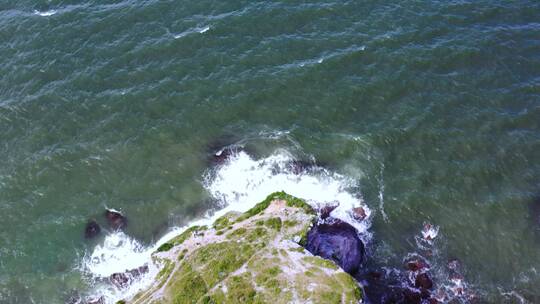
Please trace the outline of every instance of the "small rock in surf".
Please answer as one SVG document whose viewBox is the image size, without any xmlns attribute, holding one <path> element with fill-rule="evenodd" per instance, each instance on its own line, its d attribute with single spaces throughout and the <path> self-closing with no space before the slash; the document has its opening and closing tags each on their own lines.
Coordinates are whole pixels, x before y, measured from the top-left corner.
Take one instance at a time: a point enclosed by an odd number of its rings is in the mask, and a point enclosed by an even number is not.
<svg viewBox="0 0 540 304">
<path fill-rule="evenodd" d="M 224 148 L 223 148 L 213 153 L 212 158 L 213 162 L 216 164 L 222 164 L 235 155 L 236 155 L 242 151 L 243 151 L 243 148 L 239 146 L 229 146 Z"/>
<path fill-rule="evenodd" d="M 127 225 L 127 220 L 119 211 L 112 209 L 107 209 L 105 212 L 105 216 L 109 224 L 112 229 L 117 230 L 125 228 Z"/>
<path fill-rule="evenodd" d="M 333 202 L 323 206 L 319 209 L 319 217 L 324 220 L 325 219 L 327 219 L 330 215 L 331 212 L 339 206 L 339 203 L 337 202 Z"/>
<path fill-rule="evenodd" d="M 362 207 L 356 207 L 352 209 L 352 215 L 355 220 L 360 221 L 364 220 L 367 216 L 365 209 Z"/>
<path fill-rule="evenodd" d="M 148 267 L 149 266 L 145 265 L 122 273 L 116 273 L 112 274 L 109 278 L 110 282 L 118 288 L 125 288 L 129 286 L 133 280 L 137 279 L 138 278 L 142 275 L 148 272 Z"/>
<path fill-rule="evenodd" d="M 415 287 L 417 288 L 430 289 L 433 287 L 433 283 L 431 279 L 427 273 L 422 273 L 418 275 L 417 274 L 415 281 Z"/>
<path fill-rule="evenodd" d="M 422 270 L 426 268 L 429 268 L 428 264 L 421 260 L 412 260 L 414 261 L 409 261 L 407 264 L 407 268 L 411 271 L 416 272 Z"/>
</svg>

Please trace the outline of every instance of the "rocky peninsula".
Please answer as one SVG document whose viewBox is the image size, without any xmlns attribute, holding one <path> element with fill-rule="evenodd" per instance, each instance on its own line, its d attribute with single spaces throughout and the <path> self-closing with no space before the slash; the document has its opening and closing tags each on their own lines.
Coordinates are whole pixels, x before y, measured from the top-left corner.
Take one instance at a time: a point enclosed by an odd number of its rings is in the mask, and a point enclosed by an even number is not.
<svg viewBox="0 0 540 304">
<path fill-rule="evenodd" d="M 160 270 L 151 286 L 132 298 L 122 300 L 117 303 L 270 303 L 361 303 L 363 294 L 361 286 L 343 267 L 350 272 L 356 268 L 351 262 L 360 262 L 363 257 L 363 246 L 354 233 L 348 240 L 352 227 L 342 222 L 337 223 L 347 234 L 341 235 L 332 229 L 330 224 L 326 224 L 317 231 L 319 216 L 313 208 L 302 200 L 281 192 L 270 194 L 264 201 L 244 213 L 229 212 L 217 220 L 210 226 L 194 226 L 160 246 L 152 256 L 152 261 Z M 328 255 L 326 259 L 313 254 L 313 252 L 322 256 Z"/>
</svg>

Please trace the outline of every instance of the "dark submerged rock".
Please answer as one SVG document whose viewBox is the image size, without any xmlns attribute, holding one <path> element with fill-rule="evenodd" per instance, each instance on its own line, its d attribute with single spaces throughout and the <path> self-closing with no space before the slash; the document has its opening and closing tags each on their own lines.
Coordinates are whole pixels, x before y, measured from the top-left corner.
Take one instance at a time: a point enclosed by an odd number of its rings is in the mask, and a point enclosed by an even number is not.
<svg viewBox="0 0 540 304">
<path fill-rule="evenodd" d="M 335 262 L 345 271 L 352 274 L 357 271 L 364 258 L 364 246 L 362 242 L 359 238 L 356 229 L 349 224 L 337 219 L 330 218 L 326 221 L 317 224 L 308 232 L 307 239 L 306 249 L 313 254 Z"/>
<path fill-rule="evenodd" d="M 239 146 L 228 146 L 215 151 L 212 155 L 212 159 L 213 163 L 218 164 L 222 164 L 235 155 L 236 155 L 242 151 L 243 151 L 243 148 Z"/>
<path fill-rule="evenodd" d="M 101 231 L 101 229 L 98 223 L 94 220 L 90 220 L 86 225 L 85 230 L 85 238 L 90 239 L 95 237 L 99 235 Z"/>
<path fill-rule="evenodd" d="M 411 271 L 416 272 L 424 269 L 429 268 L 429 265 L 425 262 L 421 260 L 417 259 L 418 260 L 413 260 L 408 262 L 407 265 L 407 269 Z"/>
<path fill-rule="evenodd" d="M 422 297 L 421 293 L 417 290 L 412 289 L 408 288 L 405 288 L 403 292 L 404 298 L 404 303 L 409 304 L 420 304 L 422 301 Z"/>
<path fill-rule="evenodd" d="M 120 212 L 113 209 L 107 209 L 105 212 L 105 216 L 109 224 L 112 229 L 117 230 L 125 228 L 127 225 L 127 220 Z"/>
<path fill-rule="evenodd" d="M 417 288 L 430 289 L 433 287 L 433 283 L 431 279 L 427 273 L 422 273 L 418 275 L 417 274 L 415 281 L 415 287 Z"/>
</svg>

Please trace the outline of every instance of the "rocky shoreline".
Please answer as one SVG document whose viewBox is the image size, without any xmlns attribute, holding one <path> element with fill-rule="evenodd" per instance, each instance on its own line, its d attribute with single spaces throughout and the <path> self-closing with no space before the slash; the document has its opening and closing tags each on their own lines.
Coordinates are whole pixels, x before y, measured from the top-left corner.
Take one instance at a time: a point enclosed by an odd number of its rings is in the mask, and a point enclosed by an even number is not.
<svg viewBox="0 0 540 304">
<path fill-rule="evenodd" d="M 152 255 L 151 264 L 113 274 L 105 280 L 119 291 L 136 282 L 143 276 L 156 275 L 150 286 L 139 291 L 137 295 L 120 300 L 116 304 L 171 303 L 397 303 L 425 304 L 444 303 L 449 297 L 439 289 L 435 293 L 429 261 L 421 256 L 412 256 L 408 258 L 403 269 L 389 273 L 368 269 L 365 264 L 367 257 L 364 244 L 353 226 L 330 215 L 337 204 L 323 206 L 316 210 L 304 201 L 282 191 L 271 194 L 263 201 L 244 213 L 234 212 L 227 213 L 208 226 L 192 226 L 179 235 L 162 244 Z M 454 259 L 447 264 L 452 274 L 450 279 L 455 285 L 454 294 L 473 300 L 463 287 L 459 261 Z M 419 240 L 429 246 L 439 231 L 427 223 Z M 103 297 L 72 302 L 88 304 L 106 304 Z M 364 221 L 363 210 L 352 210 L 354 220 Z M 111 220 L 121 218 L 119 213 L 112 214 L 109 209 L 105 216 Z M 153 273 L 149 273 L 149 268 L 158 269 Z"/>
<path fill-rule="evenodd" d="M 415 237 L 419 251 L 405 257 L 403 269 L 388 269 L 383 265 L 377 266 L 377 259 L 368 255 L 360 234 L 353 225 L 331 215 L 339 205 L 338 201 L 313 208 L 303 200 L 282 192 L 276 192 L 244 213 L 229 212 L 219 218 L 211 225 L 193 226 L 159 246 L 151 255 L 151 261 L 147 264 L 99 279 L 120 291 L 135 286 L 143 278 L 154 280 L 135 295 L 119 300 L 114 304 L 219 303 L 385 303 L 426 304 L 447 303 L 453 300 L 465 303 L 478 303 L 477 295 L 467 289 L 459 260 L 455 259 L 449 260 L 446 266 L 447 277 L 444 281 L 436 282 L 432 271 L 431 255 L 438 228 L 426 223 L 419 235 Z M 109 208 L 104 215 L 110 227 L 117 230 L 124 228 L 128 220 L 119 212 Z M 84 299 L 80 297 L 66 302 L 72 304 L 109 304 L 104 296 Z M 366 221 L 366 212 L 359 206 L 349 211 L 350 218 L 358 222 Z M 86 228 L 85 235 L 99 233 L 100 229 L 92 219 Z"/>
</svg>

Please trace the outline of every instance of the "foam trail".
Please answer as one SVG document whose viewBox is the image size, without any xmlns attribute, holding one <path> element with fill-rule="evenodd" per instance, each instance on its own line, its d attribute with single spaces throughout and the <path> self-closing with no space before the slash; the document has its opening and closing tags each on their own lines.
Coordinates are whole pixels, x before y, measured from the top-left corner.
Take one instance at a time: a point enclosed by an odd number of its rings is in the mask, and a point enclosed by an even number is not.
<svg viewBox="0 0 540 304">
<path fill-rule="evenodd" d="M 194 33 L 198 33 L 202 34 L 210 30 L 211 28 L 210 26 L 207 26 L 203 27 L 198 27 L 190 29 L 187 30 L 181 33 L 177 34 L 174 35 L 174 38 L 177 39 L 181 38 Z"/>
<path fill-rule="evenodd" d="M 57 13 L 57 11 L 55 10 L 42 11 L 34 10 L 34 14 L 37 15 L 45 17 L 51 16 Z"/>
<path fill-rule="evenodd" d="M 86 256 L 83 261 L 83 271 L 87 273 L 93 278 L 98 280 L 108 277 L 114 273 L 123 272 L 147 264 L 149 265 L 149 273 L 145 275 L 138 281 L 127 288 L 120 290 L 110 284 L 102 284 L 95 289 L 93 293 L 97 297 L 103 295 L 107 304 L 135 295 L 138 291 L 149 286 L 158 271 L 151 263 L 151 255 L 159 246 L 182 232 L 190 226 L 197 225 L 211 225 L 217 218 L 230 211 L 247 211 L 257 203 L 265 199 L 270 193 L 282 190 L 290 194 L 304 199 L 315 207 L 325 203 L 338 201 L 340 205 L 330 214 L 335 217 L 351 223 L 360 233 L 365 242 L 371 237 L 368 231 L 371 211 L 363 203 L 361 199 L 347 190 L 358 186 L 355 181 L 342 175 L 325 170 L 317 167 L 300 174 L 294 174 L 289 165 L 295 159 L 285 151 L 280 151 L 266 158 L 258 160 L 253 159 L 245 153 L 241 152 L 233 156 L 224 164 L 208 172 L 204 177 L 204 186 L 214 198 L 220 202 L 222 208 L 213 213 L 192 222 L 187 226 L 174 228 L 159 240 L 153 246 L 145 247 L 122 232 L 116 232 L 107 236 L 103 244 L 97 246 L 91 254 Z M 361 205 L 366 212 L 367 218 L 363 221 L 359 222 L 353 219 L 350 210 Z"/>
</svg>

